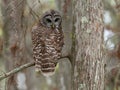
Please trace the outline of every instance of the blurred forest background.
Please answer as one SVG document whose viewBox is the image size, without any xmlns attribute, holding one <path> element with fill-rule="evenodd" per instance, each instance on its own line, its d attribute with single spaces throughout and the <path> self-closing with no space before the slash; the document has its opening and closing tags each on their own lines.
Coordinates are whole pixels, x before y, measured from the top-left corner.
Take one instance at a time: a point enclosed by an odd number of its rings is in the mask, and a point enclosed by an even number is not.
<svg viewBox="0 0 120 90">
<path fill-rule="evenodd" d="M 77 2 L 77 0 L 4 0 L 0 0 L 0 75 L 4 74 L 7 72 L 12 70 L 17 67 L 27 63 L 33 61 L 32 55 L 31 32 L 32 27 L 38 22 L 40 17 L 44 12 L 48 10 L 53 9 L 60 11 L 61 15 L 62 15 L 63 19 L 62 27 L 65 35 L 65 43 L 63 51 L 63 56 L 69 55 L 73 48 L 72 44 L 75 43 L 71 40 L 74 38 L 73 32 L 74 32 L 73 28 L 74 18 L 73 9 L 75 5 L 72 3 L 75 1 Z M 105 90 L 120 90 L 120 0 L 98 0 L 102 2 L 104 7 L 103 19 L 104 23 L 104 31 L 103 35 L 104 45 L 103 45 L 106 52 L 107 53 L 105 61 L 105 80 L 104 87 L 105 85 Z M 73 75 L 72 77 L 73 72 L 72 67 L 74 62 L 65 58 L 67 59 L 64 59 L 60 60 L 59 64 L 56 68 L 56 74 L 50 77 L 45 77 L 41 75 L 36 75 L 34 71 L 34 67 L 30 67 L 19 72 L 14 75 L 10 76 L 10 77 L 0 81 L 0 90 L 99 90 L 97 89 L 79 89 L 85 85 L 78 85 L 77 89 L 73 89 L 73 83 L 76 79 L 73 82 Z M 84 16 L 82 22 L 87 22 L 86 18 Z M 88 30 L 87 32 L 89 33 L 92 31 Z M 79 2 L 84 2 L 82 0 L 78 1 Z M 91 0 L 92 1 L 96 1 L 97 4 L 97 0 Z M 74 73 L 74 76 L 76 76 L 76 73 Z M 81 78 L 82 76 L 78 77 Z M 80 9 L 82 8 L 77 8 Z M 79 63 L 78 66 L 79 68 Z M 101 90 L 103 89 L 98 89 Z"/>
</svg>

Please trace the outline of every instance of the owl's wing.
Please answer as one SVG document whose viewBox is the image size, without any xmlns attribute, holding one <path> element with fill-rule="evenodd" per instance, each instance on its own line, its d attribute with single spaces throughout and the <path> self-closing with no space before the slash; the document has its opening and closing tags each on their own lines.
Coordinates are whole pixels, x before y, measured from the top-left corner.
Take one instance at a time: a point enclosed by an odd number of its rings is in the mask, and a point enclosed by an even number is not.
<svg viewBox="0 0 120 90">
<path fill-rule="evenodd" d="M 32 37 L 32 43 L 33 53 L 33 57 L 35 62 L 36 72 L 40 72 L 41 66 L 41 57 L 40 56 L 42 47 L 41 46 L 42 41 L 41 40 L 41 32 L 39 27 L 38 26 L 34 26 L 32 29 L 31 33 Z"/>
<path fill-rule="evenodd" d="M 38 26 L 34 26 L 32 29 L 31 33 L 32 37 L 32 43 L 35 44 L 37 43 L 35 43 L 37 39 L 36 35 L 37 35 Z"/>
</svg>

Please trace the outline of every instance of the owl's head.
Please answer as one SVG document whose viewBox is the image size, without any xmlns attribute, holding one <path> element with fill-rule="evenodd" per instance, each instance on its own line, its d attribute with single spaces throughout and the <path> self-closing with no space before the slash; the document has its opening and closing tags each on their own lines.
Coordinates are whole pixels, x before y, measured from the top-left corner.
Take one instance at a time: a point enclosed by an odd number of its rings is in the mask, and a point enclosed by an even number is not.
<svg viewBox="0 0 120 90">
<path fill-rule="evenodd" d="M 61 26 L 62 18 L 59 12 L 54 10 L 50 10 L 50 11 L 45 12 L 42 17 L 41 20 L 41 24 L 47 27 L 52 28 L 59 28 Z"/>
</svg>

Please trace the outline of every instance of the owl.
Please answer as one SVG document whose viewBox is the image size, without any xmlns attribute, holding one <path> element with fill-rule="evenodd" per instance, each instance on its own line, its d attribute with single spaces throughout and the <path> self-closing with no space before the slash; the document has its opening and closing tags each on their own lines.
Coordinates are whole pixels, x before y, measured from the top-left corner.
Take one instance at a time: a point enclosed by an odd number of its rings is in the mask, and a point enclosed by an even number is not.
<svg viewBox="0 0 120 90">
<path fill-rule="evenodd" d="M 58 61 L 59 58 L 60 60 L 62 48 L 64 44 L 64 37 L 61 25 L 62 21 L 62 17 L 61 17 L 60 13 L 54 10 L 50 10 L 46 12 L 45 12 L 40 19 L 37 25 L 33 27 L 32 31 L 31 32 L 32 40 L 33 56 L 35 63 L 35 70 L 36 72 L 40 72 L 45 76 L 49 76 L 54 74 L 56 65 L 57 65 Z"/>
</svg>

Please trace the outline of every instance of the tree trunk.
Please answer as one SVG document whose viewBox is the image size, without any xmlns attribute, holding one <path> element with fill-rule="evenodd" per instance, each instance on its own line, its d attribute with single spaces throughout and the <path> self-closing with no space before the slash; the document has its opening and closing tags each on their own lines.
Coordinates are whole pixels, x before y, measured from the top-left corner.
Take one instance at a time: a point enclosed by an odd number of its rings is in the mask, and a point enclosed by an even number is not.
<svg viewBox="0 0 120 90">
<path fill-rule="evenodd" d="M 74 85 L 73 90 L 104 90 L 104 64 L 105 56 L 103 48 L 103 23 L 102 19 L 103 13 L 103 7 L 102 0 L 74 0 L 73 7 L 74 22 L 74 26 L 73 33 L 74 33 L 73 42 L 72 52 L 73 60 L 75 60 L 73 63 L 74 72 L 73 76 L 74 80 L 73 81 Z"/>
<path fill-rule="evenodd" d="M 5 49 L 4 58 L 5 56 L 6 64 L 6 70 L 8 71 L 13 70 L 13 69 L 26 63 L 27 63 L 27 61 L 31 59 L 28 59 L 26 49 L 25 48 L 25 33 L 26 31 L 23 13 L 24 13 L 24 8 L 26 0 L 3 0 L 3 6 L 2 8 L 4 20 L 4 25 L 3 29 L 4 33 Z M 27 80 L 25 71 L 26 70 L 22 71 L 21 72 L 11 76 L 11 77 L 8 78 L 7 83 L 7 90 L 27 90 L 28 87 L 27 86 L 26 80 Z M 23 84 L 20 84 L 21 83 Z"/>
</svg>

